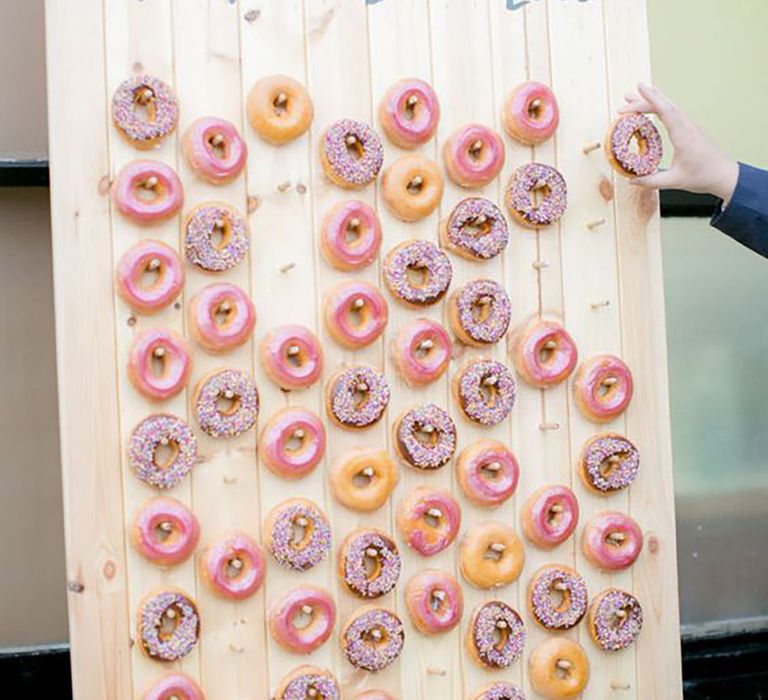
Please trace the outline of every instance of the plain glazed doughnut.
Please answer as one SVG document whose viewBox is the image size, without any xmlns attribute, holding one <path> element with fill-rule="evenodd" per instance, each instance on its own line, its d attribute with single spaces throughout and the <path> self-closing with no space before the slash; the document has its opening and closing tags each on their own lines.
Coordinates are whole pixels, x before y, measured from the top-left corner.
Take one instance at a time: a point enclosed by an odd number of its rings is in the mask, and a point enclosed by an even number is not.
<svg viewBox="0 0 768 700">
<path fill-rule="evenodd" d="M 132 523 L 130 534 L 131 543 L 142 556 L 160 566 L 172 566 L 186 560 L 193 552 L 198 544 L 200 528 L 196 517 L 186 505 L 175 499 L 166 497 L 157 497 L 143 504 L 135 514 Z"/>
<path fill-rule="evenodd" d="M 330 671 L 307 665 L 304 665 L 292 671 L 281 680 L 274 695 L 274 700 L 306 700 L 310 698 L 314 700 L 341 700 L 341 691 L 336 680 Z"/>
<path fill-rule="evenodd" d="M 332 376 L 328 383 L 326 402 L 326 406 L 329 417 L 340 427 L 350 429 L 360 429 L 372 426 L 382 418 L 390 399 L 390 390 L 384 374 L 376 368 L 366 365 L 358 365 L 346 370 L 341 370 Z"/>
<path fill-rule="evenodd" d="M 509 233 L 507 223 L 499 207 L 489 199 L 478 197 L 465 198 L 457 204 L 447 219 L 441 221 L 439 229 L 441 245 L 465 259 L 481 261 L 496 258 L 506 247 L 509 240 Z"/>
<path fill-rule="evenodd" d="M 550 549 L 566 541 L 573 533 L 578 522 L 579 512 L 578 500 L 572 490 L 565 485 L 542 486 L 526 500 L 521 518 L 523 530 L 526 536 L 533 544 L 542 549 Z"/>
<path fill-rule="evenodd" d="M 643 624 L 643 612 L 639 601 L 632 595 L 627 592 L 617 588 L 609 588 L 596 595 L 589 608 L 587 621 L 590 635 L 597 646 L 606 651 L 619 651 L 632 645 L 640 634 Z"/>
<path fill-rule="evenodd" d="M 323 353 L 321 344 L 316 335 L 310 330 L 303 326 L 291 324 L 278 327 L 268 332 L 264 337 L 260 346 L 260 357 L 264 368 L 270 379 L 283 390 L 298 390 L 310 387 L 321 377 L 323 366 Z"/>
<path fill-rule="evenodd" d="M 204 694 L 196 682 L 184 674 L 180 673 L 168 673 L 161 678 L 156 682 L 141 696 L 141 700 L 184 700 L 204 700 Z"/>
<path fill-rule="evenodd" d="M 384 133 L 393 144 L 404 149 L 413 149 L 428 142 L 435 134 L 440 116 L 439 101 L 432 87 L 423 80 L 411 78 L 399 81 L 389 88 L 379 107 L 379 117 Z"/>
<path fill-rule="evenodd" d="M 221 203 L 205 203 L 193 208 L 186 217 L 183 225 L 185 253 L 188 262 L 205 271 L 218 272 L 233 268 L 247 255 L 250 243 L 248 227 L 244 217 L 229 205 Z"/>
<path fill-rule="evenodd" d="M 173 168 L 161 162 L 150 160 L 138 160 L 127 164 L 119 171 L 112 186 L 112 199 L 116 209 L 123 215 L 139 224 L 151 224 L 168 219 L 176 215 L 183 205 L 184 199 L 182 183 Z"/>
<path fill-rule="evenodd" d="M 614 121 L 610 128 L 605 141 L 605 153 L 610 164 L 619 174 L 628 177 L 643 176 L 652 174 L 657 170 L 663 156 L 663 144 L 659 131 L 651 120 L 644 114 L 636 113 L 623 116 Z M 634 139 L 637 145 L 635 150 L 631 144 Z"/>
<path fill-rule="evenodd" d="M 552 225 L 561 219 L 567 209 L 567 185 L 563 175 L 553 167 L 539 163 L 528 163 L 517 168 L 512 174 L 504 196 L 509 213 L 519 225 L 530 228 L 537 228 Z"/>
<path fill-rule="evenodd" d="M 347 536 L 340 548 L 338 570 L 339 576 L 349 590 L 356 595 L 362 598 L 372 599 L 381 597 L 393 589 L 398 581 L 402 564 L 396 543 L 387 534 L 375 529 L 359 529 Z"/>
<path fill-rule="evenodd" d="M 193 432 L 188 424 L 176 416 L 165 414 L 155 414 L 146 418 L 134 428 L 129 441 L 128 453 L 131 466 L 140 480 L 156 488 L 165 489 L 174 487 L 189 473 L 197 460 L 197 441 Z M 164 459 L 161 448 L 166 448 L 171 454 Z"/>
<path fill-rule="evenodd" d="M 178 255 L 175 250 L 161 241 L 153 240 L 145 240 L 136 244 L 122 255 L 117 265 L 116 278 L 117 291 L 122 299 L 135 311 L 147 314 L 153 314 L 166 307 L 174 301 L 183 287 L 185 278 L 184 270 Z M 145 280 L 147 274 L 151 279 Z"/>
<path fill-rule="evenodd" d="M 138 75 L 123 81 L 118 87 L 112 99 L 112 120 L 121 135 L 132 145 L 141 150 L 147 150 L 155 147 L 175 130 L 179 112 L 177 99 L 169 86 L 158 79 L 147 75 Z"/>
<path fill-rule="evenodd" d="M 358 448 L 346 454 L 331 467 L 330 482 L 334 497 L 341 503 L 352 510 L 367 512 L 376 510 L 384 505 L 397 484 L 399 476 L 397 465 L 385 451 L 371 448 Z"/>
<path fill-rule="evenodd" d="M 588 597 L 586 584 L 582 576 L 569 567 L 558 565 L 545 565 L 533 575 L 528 588 L 528 608 L 533 619 L 543 628 L 550 631 L 559 631 L 571 629 L 579 623 L 587 611 Z"/>
<path fill-rule="evenodd" d="M 436 569 L 425 569 L 413 576 L 407 584 L 405 592 L 405 603 L 414 626 L 425 635 L 441 634 L 450 631 L 459 623 L 463 614 L 463 595 L 461 587 L 454 577 L 447 573 Z"/>
<path fill-rule="evenodd" d="M 447 370 L 451 357 L 451 341 L 447 331 L 438 323 L 428 318 L 417 318 L 402 327 L 392 341 L 392 359 L 397 372 L 407 384 L 418 387 L 427 385 L 439 379 Z"/>
<path fill-rule="evenodd" d="M 322 166 L 330 180 L 335 184 L 346 189 L 361 189 L 376 179 L 382 166 L 384 154 L 382 144 L 376 132 L 365 123 L 348 119 L 342 119 L 331 125 L 320 137 L 320 153 Z"/>
<path fill-rule="evenodd" d="M 578 357 L 577 347 L 569 333 L 557 322 L 537 318 L 533 318 L 513 332 L 510 345 L 510 354 L 518 374 L 525 383 L 536 388 L 547 388 L 561 383 L 569 377 L 575 368 Z"/>
<path fill-rule="evenodd" d="M 524 649 L 526 634 L 524 623 L 519 613 L 503 601 L 490 601 L 479 606 L 473 613 L 472 618 L 467 630 L 466 645 L 470 655 L 480 665 L 494 669 L 503 669 L 508 667 L 522 655 Z"/>
<path fill-rule="evenodd" d="M 326 327 L 332 338 L 341 345 L 352 350 L 368 346 L 379 338 L 385 329 L 389 314 L 387 301 L 376 286 L 360 281 L 350 281 L 340 283 L 327 292 L 324 301 L 324 315 Z"/>
<path fill-rule="evenodd" d="M 620 358 L 610 355 L 598 355 L 584 361 L 575 374 L 574 395 L 577 406 L 582 414 L 588 419 L 598 423 L 608 422 L 623 413 L 631 401 L 633 393 L 633 381 L 631 371 Z"/>
<path fill-rule="evenodd" d="M 451 460 L 456 448 L 457 437 L 455 424 L 448 413 L 436 405 L 429 403 L 412 409 L 399 416 L 393 426 L 393 443 L 400 458 L 408 465 L 423 470 L 433 470 L 441 468 Z"/>
<path fill-rule="evenodd" d="M 512 528 L 497 522 L 485 522 L 472 527 L 463 538 L 460 545 L 460 568 L 463 578 L 476 588 L 487 589 L 508 585 L 518 579 L 522 571 L 525 559 L 523 544 Z"/>
<path fill-rule="evenodd" d="M 455 540 L 461 526 L 461 509 L 457 500 L 446 490 L 419 486 L 403 499 L 398 508 L 397 515 L 397 523 L 401 536 L 408 546 L 422 556 L 427 557 L 443 551 Z"/>
<path fill-rule="evenodd" d="M 459 484 L 466 497 L 476 505 L 483 507 L 492 507 L 500 505 L 514 494 L 519 480 L 519 467 L 516 457 L 506 445 L 494 440 L 480 440 L 464 448 L 459 455 L 456 464 L 456 471 Z"/>
<path fill-rule="evenodd" d="M 549 638 L 532 652 L 529 662 L 531 684 L 537 693 L 551 700 L 565 700 L 577 697 L 587 685 L 589 678 L 589 661 L 587 655 L 579 644 L 567 638 Z"/>
<path fill-rule="evenodd" d="M 198 344 L 210 353 L 225 353 L 243 345 L 250 339 L 256 320 L 256 314 L 250 297 L 238 286 L 228 283 L 215 283 L 206 286 L 195 294 L 190 301 L 189 316 L 192 334 Z"/>
<path fill-rule="evenodd" d="M 146 596 L 139 605 L 137 638 L 143 652 L 150 658 L 160 661 L 175 661 L 189 654 L 197 644 L 200 631 L 200 620 L 196 604 L 187 594 L 175 589 L 168 589 Z"/>
<path fill-rule="evenodd" d="M 245 533 L 231 533 L 208 545 L 201 556 L 199 566 L 201 578 L 213 592 L 224 598 L 232 600 L 243 600 L 254 594 L 262 585 L 266 571 L 266 561 L 262 548 L 255 540 Z"/>
<path fill-rule="evenodd" d="M 246 164 L 248 151 L 247 146 L 234 124 L 226 120 L 212 117 L 206 117 L 194 121 L 186 130 L 182 139 L 182 150 L 192 170 L 202 179 L 212 184 L 226 184 L 238 176 Z"/>
<path fill-rule="evenodd" d="M 511 304 L 508 296 L 502 285 L 492 280 L 482 279 L 469 282 L 451 294 L 448 304 L 448 314 L 452 329 L 459 339 L 465 344 L 477 347 L 482 347 L 499 342 L 505 335 L 509 326 L 511 315 Z"/>
<path fill-rule="evenodd" d="M 435 162 L 423 156 L 417 155 L 407 155 L 396 160 L 385 169 L 382 180 L 382 189 L 383 199 L 395 217 L 406 222 L 418 221 L 430 215 L 439 206 L 444 190 L 444 180 L 439 168 Z"/>
<path fill-rule="evenodd" d="M 495 178 L 501 170 L 505 161 L 505 152 L 503 140 L 499 134 L 490 128 L 477 124 L 468 124 L 452 134 L 445 143 L 443 153 L 446 170 L 451 180 L 457 185 L 468 188 L 477 188 L 485 186 Z"/>
<path fill-rule="evenodd" d="M 395 613 L 384 608 L 372 606 L 364 606 L 356 611 L 345 625 L 341 633 L 341 646 L 347 659 L 353 667 L 372 672 L 380 671 L 396 661 L 402 651 L 404 642 L 404 628 L 400 619 Z"/>
<path fill-rule="evenodd" d="M 443 298 L 450 284 L 452 277 L 452 267 L 447 255 L 431 242 L 420 240 L 411 240 L 400 244 L 388 253 L 383 266 L 384 281 L 391 294 L 397 299 L 407 305 L 417 307 L 435 304 Z"/>
<path fill-rule="evenodd" d="M 325 428 L 319 416 L 305 408 L 289 406 L 281 409 L 268 420 L 261 431 L 258 443 L 258 453 L 262 462 L 277 476 L 288 479 L 299 479 L 312 472 L 324 457 L 326 445 L 326 433 Z"/>
<path fill-rule="evenodd" d="M 195 389 L 192 402 L 197 420 L 201 430 L 215 438 L 230 438 L 244 433 L 254 425 L 259 411 L 259 394 L 253 381 L 247 373 L 239 370 L 226 369 L 211 371 L 199 381 Z"/>
<path fill-rule="evenodd" d="M 517 390 L 515 381 L 510 371 L 501 363 L 488 358 L 471 359 L 454 375 L 452 386 L 455 399 L 463 414 L 469 420 L 480 425 L 491 426 L 498 424 L 508 416 L 515 402 Z"/>
<path fill-rule="evenodd" d="M 502 681 L 488 684 L 479 689 L 471 698 L 471 700 L 526 700 L 523 691 L 515 684 Z"/>
<path fill-rule="evenodd" d="M 319 586 L 304 585 L 287 591 L 273 602 L 268 611 L 268 627 L 275 641 L 286 650 L 298 654 L 309 654 L 324 644 L 332 633 L 336 619 L 336 606 L 330 594 Z M 301 621 L 301 627 L 296 623 Z"/>
<path fill-rule="evenodd" d="M 579 464 L 581 477 L 585 485 L 593 492 L 603 495 L 608 495 L 627 488 L 636 478 L 640 464 L 640 458 L 638 450 L 626 437 L 613 433 L 602 433 L 589 438 L 582 449 Z"/>
<path fill-rule="evenodd" d="M 559 125 L 559 107 L 555 96 L 551 89 L 541 83 L 531 81 L 523 84 L 514 89 L 505 101 L 502 116 L 504 127 L 508 134 L 513 138 L 524 145 L 532 146 L 543 143 L 553 135 Z"/>
<path fill-rule="evenodd" d="M 271 552 L 278 564 L 284 568 L 296 571 L 306 571 L 321 563 L 329 553 L 331 545 L 331 532 L 330 523 L 325 513 L 314 503 L 306 499 L 296 498 L 286 501 L 274 507 L 267 516 L 264 529 L 267 547 Z"/>
<path fill-rule="evenodd" d="M 642 549 L 643 543 L 643 536 L 641 528 L 636 521 L 629 516 L 619 512 L 611 511 L 606 511 L 593 516 L 585 525 L 582 536 L 582 548 L 585 555 L 592 564 L 602 570 L 614 571 L 628 568 L 636 561 Z"/>
<path fill-rule="evenodd" d="M 192 368 L 192 362 L 188 346 L 182 337 L 169 330 L 157 328 L 144 331 L 134 337 L 129 353 L 128 368 L 128 376 L 135 389 L 150 400 L 159 401 L 170 399 L 180 393 L 187 385 Z"/>
<path fill-rule="evenodd" d="M 376 212 L 367 204 L 357 199 L 339 203 L 330 209 L 323 219 L 320 232 L 320 247 L 325 260 L 335 268 L 344 271 L 350 271 L 362 269 L 370 265 L 378 256 L 382 239 L 382 229 Z"/>
<path fill-rule="evenodd" d="M 282 145 L 296 139 L 307 131 L 312 121 L 314 113 L 312 100 L 304 86 L 292 78 L 284 75 L 273 75 L 261 79 L 255 83 L 248 96 L 246 106 L 248 120 L 252 127 L 261 138 L 274 145 Z"/>
</svg>

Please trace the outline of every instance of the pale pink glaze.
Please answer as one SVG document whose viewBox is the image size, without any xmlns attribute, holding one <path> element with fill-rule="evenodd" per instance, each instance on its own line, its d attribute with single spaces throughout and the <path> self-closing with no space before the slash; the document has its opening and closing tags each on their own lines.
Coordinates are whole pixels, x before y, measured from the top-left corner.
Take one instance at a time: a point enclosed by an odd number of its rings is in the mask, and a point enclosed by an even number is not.
<svg viewBox="0 0 768 700">
<path fill-rule="evenodd" d="M 287 407 L 278 412 L 268 420 L 261 432 L 258 446 L 260 458 L 273 473 L 286 479 L 298 479 L 313 471 L 325 454 L 326 442 L 326 433 L 322 420 L 314 413 L 301 407 Z M 292 439 L 299 441 L 299 448 L 289 450 L 288 445 Z"/>
<path fill-rule="evenodd" d="M 130 349 L 128 365 L 128 376 L 135 388 L 150 399 L 163 400 L 173 397 L 183 390 L 189 379 L 192 363 L 188 348 L 184 340 L 172 331 L 160 328 L 145 330 L 135 337 Z M 153 355 L 157 357 L 161 351 L 162 370 L 158 376 L 153 370 Z"/>
<path fill-rule="evenodd" d="M 393 359 L 397 370 L 406 382 L 414 386 L 423 386 L 433 382 L 443 375 L 449 365 L 452 345 L 448 332 L 437 322 L 424 318 L 418 318 L 404 326 L 394 338 L 392 346 Z M 426 340 L 432 345 L 427 349 L 419 349 Z"/>
<path fill-rule="evenodd" d="M 610 570 L 620 570 L 631 566 L 637 559 L 642 549 L 643 543 L 643 537 L 641 529 L 637 522 L 629 516 L 619 512 L 607 511 L 596 515 L 586 524 L 583 534 L 582 543 L 585 554 L 599 569 Z M 624 537 L 623 541 L 617 543 L 609 537 L 614 533 L 618 533 Z"/>
<path fill-rule="evenodd" d="M 371 344 L 381 335 L 388 321 L 388 305 L 386 300 L 376 287 L 365 282 L 353 281 L 339 284 L 328 292 L 325 301 L 325 320 L 329 330 L 335 340 L 344 346 L 353 349 L 364 347 Z"/>
<path fill-rule="evenodd" d="M 422 631 L 428 634 L 435 634 L 447 632 L 455 627 L 461 619 L 463 611 L 463 597 L 461 588 L 455 578 L 442 571 L 434 569 L 427 569 L 415 575 L 409 582 L 406 589 L 405 598 L 409 613 L 414 620 L 414 624 Z M 435 592 L 442 592 L 444 597 L 436 606 L 434 596 Z"/>
<path fill-rule="evenodd" d="M 490 128 L 477 124 L 468 124 L 453 134 L 446 142 L 444 148 L 444 155 L 447 171 L 452 180 L 458 185 L 464 187 L 481 187 L 488 183 L 496 177 L 504 165 L 505 159 L 504 145 L 500 135 Z M 480 140 L 483 145 L 479 158 L 475 158 L 470 155 L 470 150 L 473 144 Z"/>
<path fill-rule="evenodd" d="M 412 149 L 427 142 L 434 135 L 440 115 L 440 108 L 437 96 L 429 84 L 419 79 L 412 78 L 399 81 L 388 90 L 380 107 L 379 114 L 383 129 L 390 140 L 400 148 Z M 413 97 L 417 102 L 410 109 L 407 103 Z"/>
<path fill-rule="evenodd" d="M 563 327 L 553 321 L 538 321 L 526 327 L 517 342 L 513 358 L 517 369 L 522 379 L 532 386 L 543 388 L 561 383 L 572 373 L 578 358 L 577 348 L 572 338 Z M 556 347 L 549 349 L 544 346 L 553 342 Z M 542 352 L 546 358 L 542 361 Z"/>
<path fill-rule="evenodd" d="M 186 675 L 179 673 L 171 673 L 164 676 L 142 695 L 142 700 L 205 700 L 204 695 L 198 684 Z"/>
<path fill-rule="evenodd" d="M 142 505 L 134 516 L 131 535 L 131 540 L 135 547 L 144 557 L 161 566 L 171 566 L 186 560 L 193 552 L 199 540 L 199 524 L 194 514 L 182 503 L 173 498 L 157 497 Z"/>
<path fill-rule="evenodd" d="M 247 145 L 239 134 L 234 124 L 226 120 L 212 117 L 207 117 L 196 120 L 188 127 L 183 137 L 183 149 L 193 170 L 203 179 L 214 184 L 226 183 L 236 177 L 244 167 L 247 157 Z M 224 151 L 220 156 L 210 140 L 220 135 L 223 139 L 220 148 Z"/>
<path fill-rule="evenodd" d="M 305 327 L 298 325 L 285 325 L 270 331 L 264 338 L 261 345 L 261 358 L 265 368 L 272 381 L 282 388 L 288 390 L 305 388 L 315 383 L 321 375 L 323 363 L 323 353 L 320 343 L 315 334 Z M 299 347 L 299 355 L 292 356 L 288 354 L 294 346 Z M 291 357 L 298 358 L 298 364 L 292 362 Z"/>
<path fill-rule="evenodd" d="M 549 87 L 541 83 L 535 82 L 528 82 L 516 88 L 505 105 L 504 122 L 512 122 L 511 137 L 520 139 L 525 145 L 533 145 L 542 143 L 553 135 L 559 124 L 559 108 L 555 95 Z M 533 104 L 538 101 L 538 109 L 533 110 Z"/>
<path fill-rule="evenodd" d="M 519 467 L 516 457 L 509 448 L 499 442 L 488 440 L 483 440 L 465 448 L 459 456 L 456 465 L 460 484 L 467 497 L 475 504 L 489 507 L 501 505 L 515 492 L 519 478 Z M 489 465 L 497 466 L 495 470 L 488 470 Z"/>
<path fill-rule="evenodd" d="M 619 415 L 626 409 L 631 400 L 633 393 L 633 381 L 631 371 L 623 361 L 617 357 L 609 355 L 603 355 L 590 358 L 583 363 L 577 372 L 575 384 L 576 397 L 578 406 L 586 416 L 597 422 L 607 422 Z M 616 378 L 617 382 L 609 387 L 603 396 L 600 391 L 606 379 L 611 380 Z"/>
<path fill-rule="evenodd" d="M 289 590 L 274 602 L 269 611 L 269 628 L 275 640 L 285 649 L 301 654 L 309 654 L 323 644 L 332 633 L 336 618 L 336 609 L 332 597 L 319 587 L 308 585 Z M 299 628 L 294 624 L 294 620 L 301 612 L 305 605 L 311 608 L 309 625 Z"/>
<path fill-rule="evenodd" d="M 236 285 L 227 283 L 214 283 L 203 288 L 192 298 L 190 306 L 190 317 L 195 338 L 200 345 L 211 352 L 222 353 L 243 345 L 251 337 L 255 323 L 256 317 L 252 301 L 246 293 Z M 220 312 L 224 317 L 223 321 L 216 320 Z"/>
<path fill-rule="evenodd" d="M 576 527 L 579 516 L 579 508 L 577 498 L 570 488 L 560 485 L 554 485 L 541 488 L 532 495 L 525 504 L 523 514 L 523 528 L 527 536 L 538 546 L 544 548 L 551 548 L 560 544 L 570 537 Z M 558 513 L 553 510 L 553 506 L 560 509 Z"/>
<path fill-rule="evenodd" d="M 324 218 L 321 227 L 321 250 L 327 262 L 337 269 L 348 271 L 362 269 L 371 264 L 379 254 L 382 238 L 382 229 L 376 212 L 363 201 L 353 200 L 336 204 Z M 352 228 L 352 222 L 357 218 L 356 226 Z"/>
<path fill-rule="evenodd" d="M 143 224 L 147 224 L 172 217 L 181 209 L 184 200 L 182 183 L 174 170 L 166 164 L 150 160 L 138 160 L 125 165 L 117 175 L 112 186 L 112 197 L 117 210 L 123 215 Z M 141 198 L 136 192 L 153 176 L 158 181 L 153 189 L 155 196 L 148 199 Z"/>
<path fill-rule="evenodd" d="M 161 241 L 153 240 L 145 240 L 136 244 L 122 255 L 118 263 L 116 275 L 118 292 L 122 299 L 133 309 L 140 312 L 151 314 L 169 305 L 177 297 L 183 286 L 185 278 L 184 270 L 179 257 L 175 250 Z M 150 286 L 142 284 L 143 275 L 148 272 L 155 272 L 156 278 Z"/>
<path fill-rule="evenodd" d="M 403 537 L 407 545 L 422 556 L 431 556 L 445 549 L 454 541 L 461 525 L 461 509 L 455 498 L 447 491 L 427 489 L 422 487 L 417 489 L 411 496 L 404 501 L 398 514 L 398 522 Z M 428 511 L 434 509 L 441 513 L 434 526 L 427 519 Z"/>
<path fill-rule="evenodd" d="M 266 571 L 266 562 L 264 552 L 255 540 L 243 533 L 232 533 L 207 547 L 202 556 L 200 565 L 205 579 L 216 593 L 228 599 L 241 600 L 247 598 L 257 591 L 263 582 Z M 234 560 L 239 560 L 242 564 L 236 575 L 230 575 L 233 569 L 229 563 Z"/>
<path fill-rule="evenodd" d="M 397 700 L 395 697 L 384 691 L 376 690 L 369 690 L 355 696 L 354 696 L 353 700 Z"/>
</svg>

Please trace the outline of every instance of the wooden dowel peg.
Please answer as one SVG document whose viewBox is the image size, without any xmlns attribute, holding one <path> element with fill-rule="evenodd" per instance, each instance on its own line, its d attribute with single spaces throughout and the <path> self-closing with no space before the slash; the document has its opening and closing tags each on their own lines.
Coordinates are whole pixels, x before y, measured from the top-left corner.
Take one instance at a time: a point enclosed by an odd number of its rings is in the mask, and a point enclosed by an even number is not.
<svg viewBox="0 0 768 700">
<path fill-rule="evenodd" d="M 507 550 L 506 549 L 506 545 L 502 543 L 498 542 L 494 542 L 489 547 L 491 551 L 498 553 L 502 553 Z"/>
<path fill-rule="evenodd" d="M 556 662 L 557 669 L 558 668 L 565 671 L 569 671 L 572 667 L 572 663 L 565 659 L 561 659 Z"/>
<path fill-rule="evenodd" d="M 354 300 L 352 305 L 354 309 L 358 310 L 363 308 L 365 305 L 365 299 L 361 298 L 358 298 Z"/>
<path fill-rule="evenodd" d="M 226 476 L 226 474 L 223 478 L 223 482 L 228 485 L 233 484 L 237 482 L 237 478 L 233 476 Z"/>
<path fill-rule="evenodd" d="M 483 385 L 488 386 L 495 386 L 498 382 L 498 377 L 495 375 L 490 375 L 483 380 Z"/>
<path fill-rule="evenodd" d="M 357 217 L 353 217 L 348 223 L 347 229 L 356 230 L 360 227 L 361 223 L 360 219 Z"/>
<path fill-rule="evenodd" d="M 445 676 L 447 672 L 444 669 L 431 666 L 427 668 L 427 673 L 430 675 Z"/>
<path fill-rule="evenodd" d="M 298 428 L 297 429 L 293 431 L 292 437 L 298 440 L 300 440 L 304 438 L 306 433 L 303 429 L 299 428 Z"/>
<path fill-rule="evenodd" d="M 602 383 L 605 386 L 613 386 L 617 384 L 618 382 L 618 378 L 614 377 L 608 377 L 603 380 Z"/>
<path fill-rule="evenodd" d="M 432 596 L 437 600 L 443 602 L 446 598 L 446 593 L 444 590 L 438 589 L 434 591 L 433 590 Z"/>
<path fill-rule="evenodd" d="M 532 263 L 533 268 L 538 270 L 543 269 L 549 267 L 549 263 L 545 261 L 537 260 Z"/>
<path fill-rule="evenodd" d="M 164 357 L 166 353 L 166 349 L 164 347 L 160 346 L 156 347 L 153 351 L 153 355 L 158 358 L 160 358 Z"/>
<path fill-rule="evenodd" d="M 630 690 L 632 686 L 628 683 L 624 683 L 616 681 L 611 681 L 610 685 L 611 689 L 616 690 Z"/>
<path fill-rule="evenodd" d="M 556 348 L 558 343 L 554 340 L 549 340 L 551 341 L 547 341 L 544 345 L 543 348 L 547 350 L 552 350 Z"/>
<path fill-rule="evenodd" d="M 587 155 L 595 151 L 600 149 L 603 145 L 599 142 L 593 142 L 584 146 L 582 150 L 585 155 Z"/>
<path fill-rule="evenodd" d="M 560 424 L 555 422 L 543 422 L 539 424 L 539 429 L 543 431 L 554 430 L 560 430 Z"/>
<path fill-rule="evenodd" d="M 597 302 L 593 302 L 589 305 L 592 309 L 605 308 L 610 306 L 610 301 L 608 300 L 604 300 L 602 301 Z"/>
<path fill-rule="evenodd" d="M 431 508 L 427 511 L 427 515 L 434 518 L 438 519 L 442 518 L 442 514 L 443 515 L 441 510 L 437 508 Z"/>
<path fill-rule="evenodd" d="M 230 643 L 229 646 L 230 650 L 237 653 L 243 653 L 245 648 L 241 646 L 234 643 Z"/>
<path fill-rule="evenodd" d="M 483 469 L 490 472 L 497 472 L 501 470 L 502 466 L 500 462 L 494 461 L 484 466 Z"/>
<path fill-rule="evenodd" d="M 418 349 L 424 351 L 432 349 L 434 346 L 434 342 L 430 339 L 425 339 L 418 345 Z"/>
<path fill-rule="evenodd" d="M 313 611 L 312 605 L 304 604 L 301 609 L 303 614 L 307 615 L 311 615 Z"/>
<path fill-rule="evenodd" d="M 419 175 L 415 175 L 410 181 L 408 185 L 415 188 L 423 185 L 423 177 Z"/>
<path fill-rule="evenodd" d="M 284 107 L 288 101 L 288 97 L 285 93 L 280 91 L 274 101 L 274 105 L 279 108 Z"/>
<path fill-rule="evenodd" d="M 407 106 L 412 107 L 416 105 L 419 101 L 419 99 L 417 95 L 411 95 L 407 100 Z"/>
<path fill-rule="evenodd" d="M 371 478 L 375 475 L 375 470 L 371 467 L 367 467 L 362 470 L 362 475 Z"/>
<path fill-rule="evenodd" d="M 357 137 L 351 134 L 345 137 L 345 144 L 350 147 L 355 145 L 358 141 Z"/>
<path fill-rule="evenodd" d="M 285 273 L 295 268 L 297 263 L 293 262 L 283 264 L 279 269 L 280 273 Z"/>
<path fill-rule="evenodd" d="M 145 187 L 148 189 L 154 189 L 158 184 L 158 178 L 155 176 L 150 176 L 145 182 Z"/>
<path fill-rule="evenodd" d="M 211 139 L 210 143 L 214 146 L 219 146 L 223 144 L 224 142 L 224 135 L 220 133 L 216 133 Z"/>
<path fill-rule="evenodd" d="M 625 533 L 619 532 L 612 532 L 607 536 L 607 540 L 614 543 L 619 544 L 623 543 L 626 539 Z"/>
<path fill-rule="evenodd" d="M 287 192 L 293 187 L 293 183 L 290 181 L 284 181 L 276 186 L 277 191 L 283 193 Z"/>
<path fill-rule="evenodd" d="M 556 514 L 561 513 L 565 510 L 562 504 L 557 503 L 553 505 L 550 507 L 549 511 Z"/>
<path fill-rule="evenodd" d="M 296 519 L 296 524 L 300 527 L 306 527 L 309 523 L 308 519 L 303 516 L 301 516 Z"/>
<path fill-rule="evenodd" d="M 586 226 L 589 230 L 593 230 L 603 225 L 607 222 L 605 218 L 600 218 L 595 220 L 594 220 L 587 223 Z"/>
<path fill-rule="evenodd" d="M 378 557 L 379 553 L 379 552 L 376 548 L 370 547 L 366 549 L 365 553 L 367 557 L 374 559 Z"/>
<path fill-rule="evenodd" d="M 301 348 L 297 345 L 292 345 L 288 347 L 287 353 L 289 356 L 293 356 L 297 355 L 301 352 Z"/>
<path fill-rule="evenodd" d="M 147 270 L 150 271 L 154 271 L 158 270 L 161 266 L 161 262 L 159 258 L 154 258 L 149 261 L 149 262 L 147 266 Z"/>
</svg>

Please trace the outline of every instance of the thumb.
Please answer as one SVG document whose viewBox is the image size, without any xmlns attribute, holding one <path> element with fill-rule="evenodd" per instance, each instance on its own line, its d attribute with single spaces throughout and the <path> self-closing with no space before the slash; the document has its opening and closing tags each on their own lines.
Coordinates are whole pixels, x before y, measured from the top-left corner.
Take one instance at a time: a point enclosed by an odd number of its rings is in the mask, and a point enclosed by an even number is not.
<svg viewBox="0 0 768 700">
<path fill-rule="evenodd" d="M 677 175 L 673 168 L 669 170 L 660 170 L 650 175 L 632 178 L 630 181 L 631 184 L 638 186 L 655 189 L 672 189 L 677 188 L 679 183 Z"/>
</svg>

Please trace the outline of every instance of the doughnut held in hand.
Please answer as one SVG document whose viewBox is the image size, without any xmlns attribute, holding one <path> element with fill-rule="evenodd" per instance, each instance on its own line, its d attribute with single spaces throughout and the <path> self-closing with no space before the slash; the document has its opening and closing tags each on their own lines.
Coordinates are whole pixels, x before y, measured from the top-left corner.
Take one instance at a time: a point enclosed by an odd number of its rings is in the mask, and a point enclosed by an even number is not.
<svg viewBox="0 0 768 700">
<path fill-rule="evenodd" d="M 645 176 L 656 172 L 663 156 L 663 147 L 660 133 L 652 121 L 645 114 L 635 113 L 620 117 L 612 124 L 605 141 L 605 151 L 607 159 L 616 172 L 626 177 Z"/>
</svg>

